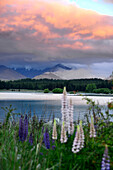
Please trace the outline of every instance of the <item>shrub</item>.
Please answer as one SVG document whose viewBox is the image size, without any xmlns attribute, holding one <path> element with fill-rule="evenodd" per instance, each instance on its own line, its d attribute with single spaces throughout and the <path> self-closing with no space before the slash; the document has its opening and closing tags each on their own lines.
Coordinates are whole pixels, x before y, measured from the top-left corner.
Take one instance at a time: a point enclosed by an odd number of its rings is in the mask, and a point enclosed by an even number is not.
<svg viewBox="0 0 113 170">
<path fill-rule="evenodd" d="M 63 93 L 63 89 L 59 88 L 56 88 L 51 91 L 54 93 Z"/>
<path fill-rule="evenodd" d="M 44 93 L 49 93 L 49 89 L 44 89 Z"/>
</svg>

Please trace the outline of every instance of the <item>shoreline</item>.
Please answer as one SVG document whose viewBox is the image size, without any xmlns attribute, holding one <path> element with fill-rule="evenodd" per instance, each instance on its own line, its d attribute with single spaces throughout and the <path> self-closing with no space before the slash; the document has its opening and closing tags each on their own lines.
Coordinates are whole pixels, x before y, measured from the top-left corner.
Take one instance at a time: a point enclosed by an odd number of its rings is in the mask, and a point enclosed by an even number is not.
<svg viewBox="0 0 113 170">
<path fill-rule="evenodd" d="M 26 100 L 26 101 L 30 100 L 34 101 L 43 100 L 61 100 L 62 98 L 62 94 L 58 94 L 46 93 L 30 93 L 16 92 L 12 93 L 14 92 L 0 92 L 0 101 L 8 101 L 12 100 L 10 101 Z M 68 101 L 71 98 L 73 102 L 73 104 L 82 103 L 82 104 L 86 104 L 86 100 L 84 100 L 82 99 L 86 97 L 91 99 L 97 103 L 98 101 L 100 105 L 105 105 L 109 102 L 113 101 L 113 96 L 90 96 L 82 95 L 84 96 L 77 95 L 73 95 L 67 94 Z"/>
</svg>

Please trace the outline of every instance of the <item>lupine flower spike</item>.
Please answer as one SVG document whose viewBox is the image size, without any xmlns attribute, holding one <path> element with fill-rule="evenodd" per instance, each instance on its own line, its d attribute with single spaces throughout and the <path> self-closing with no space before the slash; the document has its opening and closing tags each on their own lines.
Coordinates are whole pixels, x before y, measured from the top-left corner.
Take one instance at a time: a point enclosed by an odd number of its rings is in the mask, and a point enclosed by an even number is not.
<svg viewBox="0 0 113 170">
<path fill-rule="evenodd" d="M 73 134 L 74 130 L 73 117 L 73 108 L 72 99 L 70 99 L 68 113 L 68 134 L 71 135 Z"/>
<path fill-rule="evenodd" d="M 66 143 L 67 141 L 67 137 L 65 127 L 65 123 L 63 122 L 61 130 L 61 140 L 60 138 L 61 143 Z"/>
<path fill-rule="evenodd" d="M 80 121 L 80 125 L 77 126 L 77 130 L 75 138 L 73 143 L 72 152 L 75 153 L 79 152 L 84 146 L 84 132 L 82 126 L 82 121 Z"/>
<path fill-rule="evenodd" d="M 101 170 L 110 170 L 110 158 L 108 154 L 108 148 L 106 144 L 105 149 L 102 160 L 101 166 Z"/>
<path fill-rule="evenodd" d="M 76 153 L 80 151 L 80 128 L 78 124 L 77 126 L 77 130 L 75 138 L 73 143 L 72 150 L 73 153 Z"/>
<path fill-rule="evenodd" d="M 44 142 L 47 149 L 50 149 L 50 144 L 49 135 L 47 127 L 46 130 L 44 134 Z"/>
<path fill-rule="evenodd" d="M 53 131 L 52 135 L 52 139 L 56 140 L 57 139 L 57 135 L 56 124 L 56 120 L 54 120 Z"/>
<path fill-rule="evenodd" d="M 93 116 L 91 116 L 91 120 L 90 129 L 90 138 L 95 137 L 96 137 L 96 133 L 95 129 L 94 124 Z"/>
<path fill-rule="evenodd" d="M 81 150 L 84 146 L 84 132 L 82 126 L 82 121 L 80 121 L 80 148 Z"/>
<path fill-rule="evenodd" d="M 67 96 L 66 87 L 64 87 L 62 101 L 62 110 L 61 108 L 62 116 L 62 125 L 64 121 L 66 131 L 67 131 L 68 125 L 68 119 L 67 121 L 68 117 L 67 119 L 68 115 L 67 117 L 68 111 L 67 100 Z"/>
</svg>

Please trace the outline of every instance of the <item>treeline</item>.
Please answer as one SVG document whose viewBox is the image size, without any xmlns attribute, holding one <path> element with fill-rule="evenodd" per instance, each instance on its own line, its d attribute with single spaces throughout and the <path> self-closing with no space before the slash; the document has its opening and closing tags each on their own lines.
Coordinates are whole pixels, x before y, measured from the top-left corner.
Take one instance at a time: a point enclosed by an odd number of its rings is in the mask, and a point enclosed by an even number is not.
<svg viewBox="0 0 113 170">
<path fill-rule="evenodd" d="M 86 86 L 89 84 L 95 83 L 93 84 L 95 84 L 97 88 L 107 88 L 111 89 L 113 85 L 112 86 L 112 81 L 105 80 L 99 79 L 84 79 L 68 80 L 55 80 L 43 79 L 39 80 L 29 79 L 21 79 L 23 80 L 7 81 L 0 81 L 0 89 L 7 89 L 5 90 L 14 89 L 20 89 L 37 90 L 43 90 L 48 88 L 49 90 L 53 90 L 55 88 L 62 88 L 62 90 L 65 85 L 68 92 L 69 91 L 84 91 L 86 90 Z"/>
</svg>

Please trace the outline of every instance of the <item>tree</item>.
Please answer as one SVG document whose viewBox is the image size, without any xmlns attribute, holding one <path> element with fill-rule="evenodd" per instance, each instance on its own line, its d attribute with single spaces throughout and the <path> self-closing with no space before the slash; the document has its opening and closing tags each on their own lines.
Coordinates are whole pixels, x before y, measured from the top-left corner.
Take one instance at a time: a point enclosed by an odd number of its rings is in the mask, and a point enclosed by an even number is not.
<svg viewBox="0 0 113 170">
<path fill-rule="evenodd" d="M 86 87 L 86 92 L 90 93 L 94 92 L 92 91 L 97 88 L 95 84 L 93 82 L 92 84 L 88 84 Z"/>
</svg>

